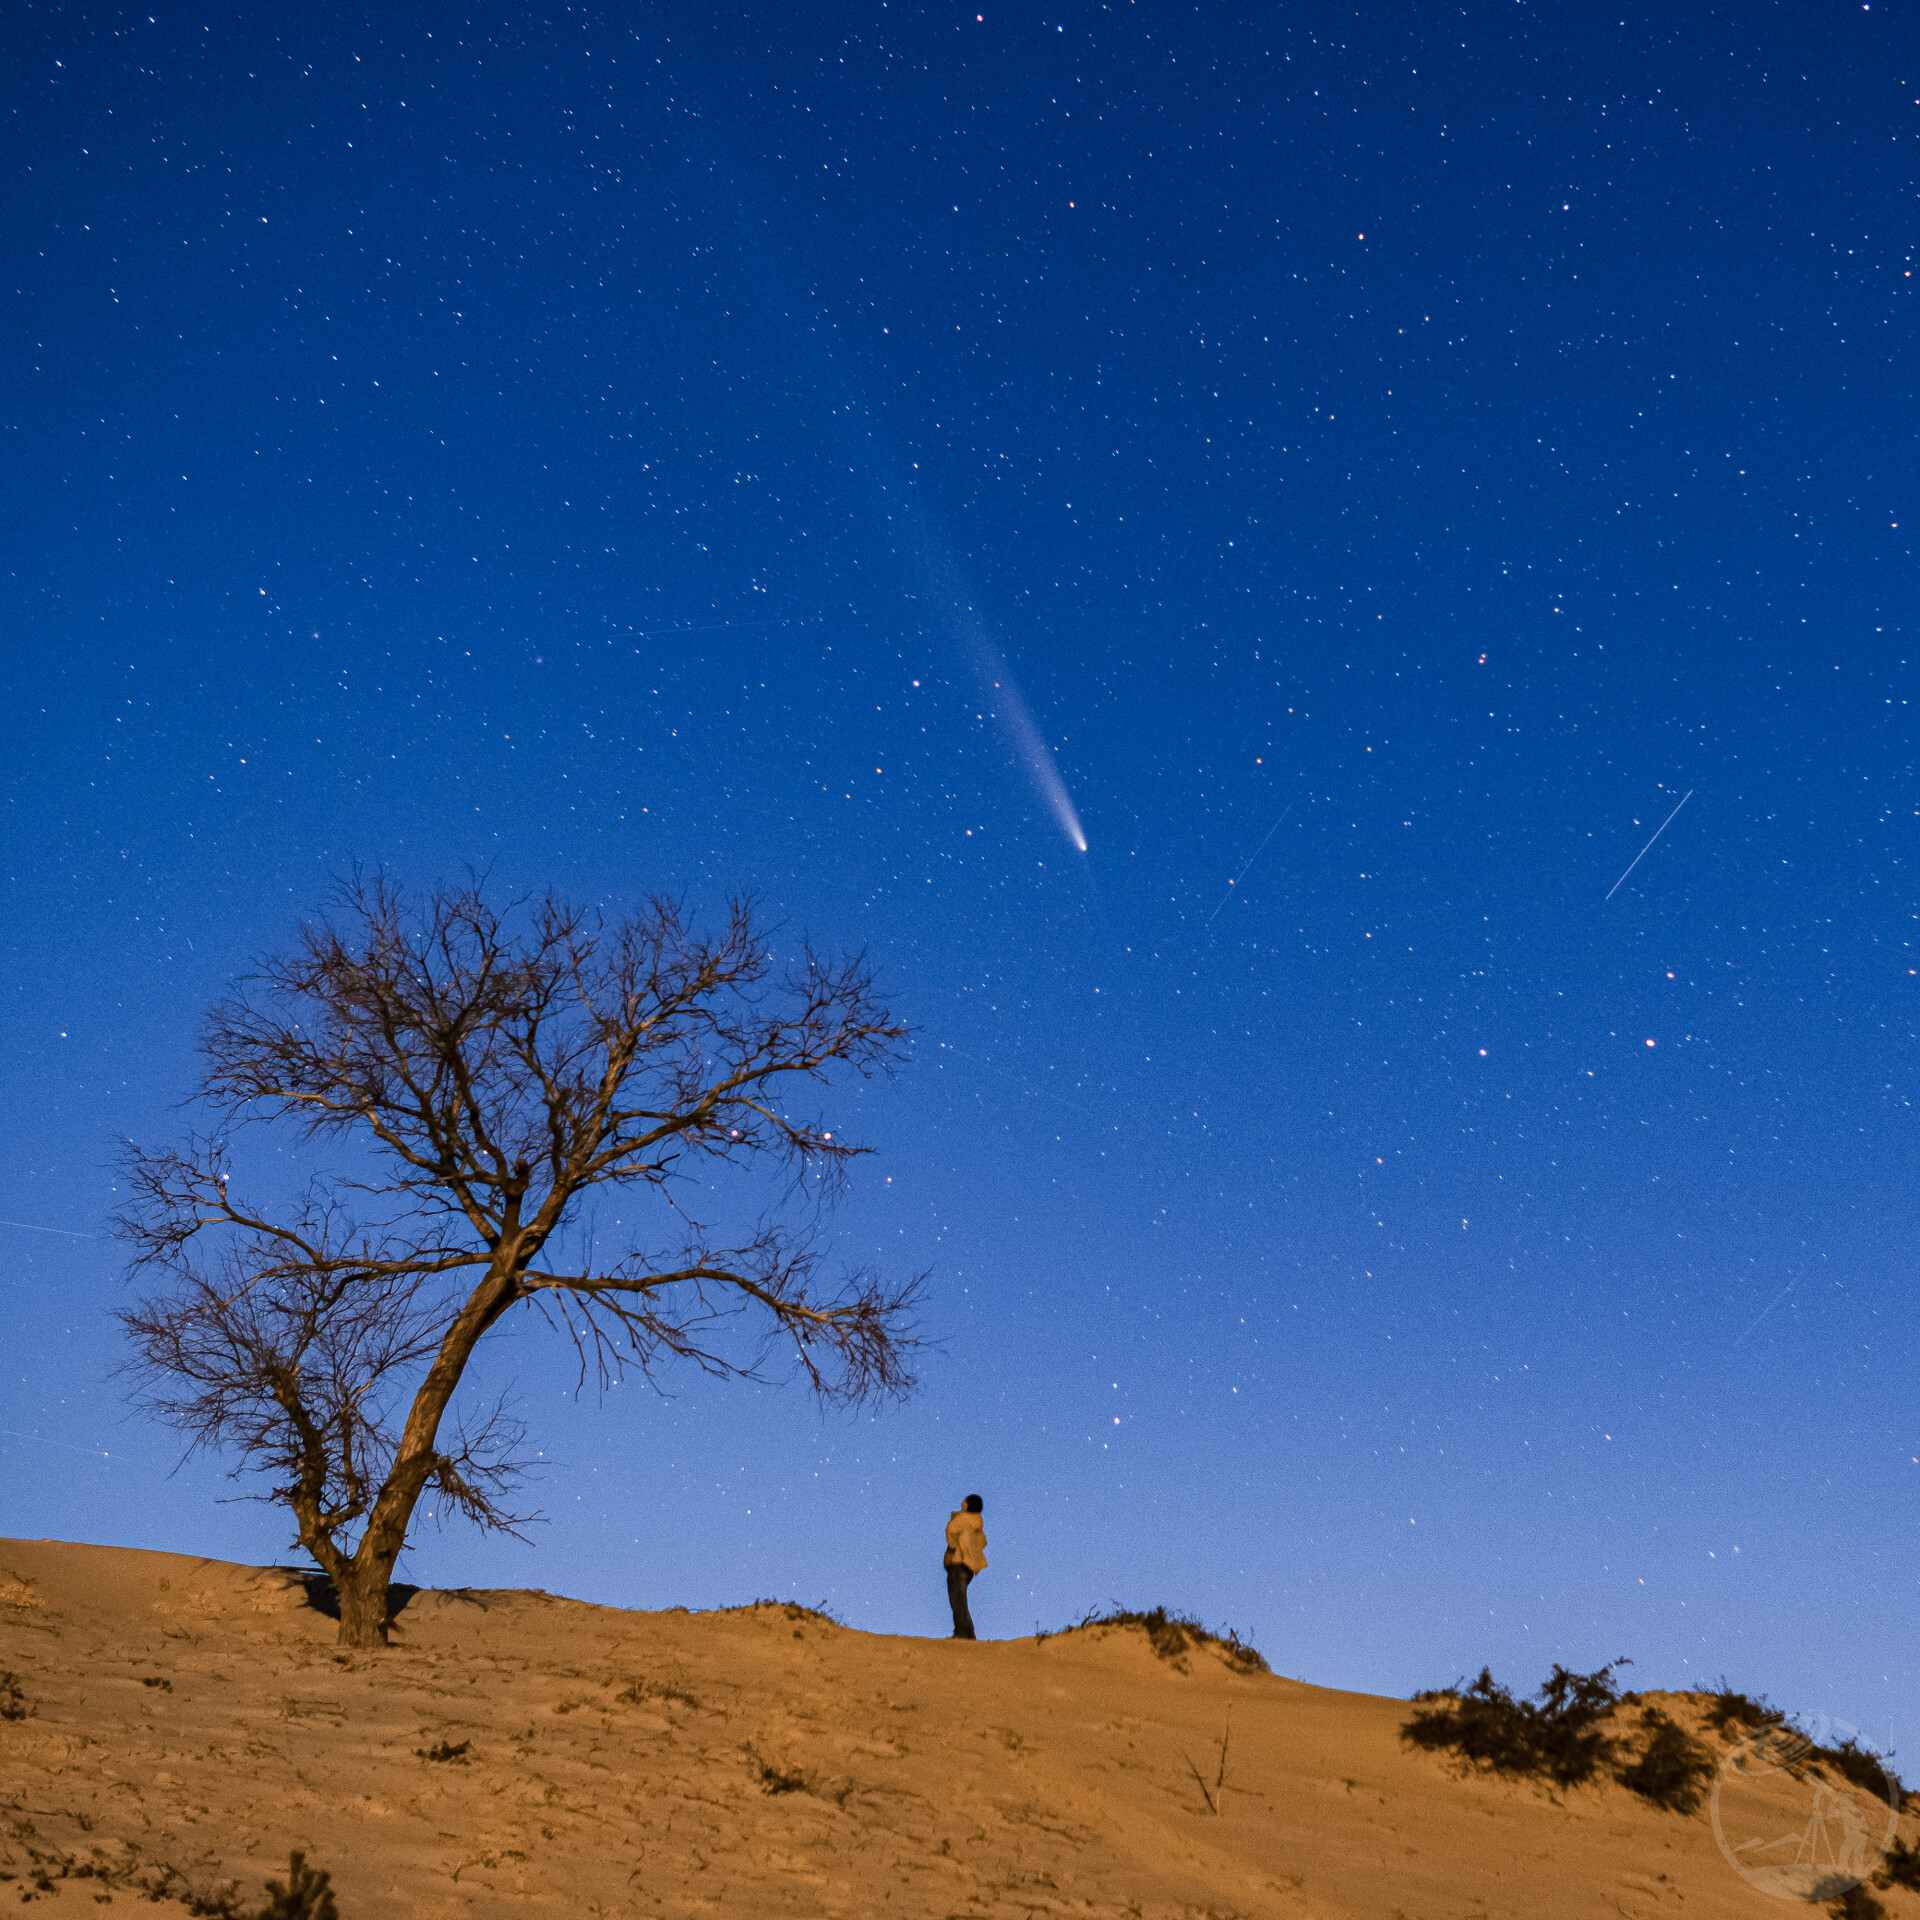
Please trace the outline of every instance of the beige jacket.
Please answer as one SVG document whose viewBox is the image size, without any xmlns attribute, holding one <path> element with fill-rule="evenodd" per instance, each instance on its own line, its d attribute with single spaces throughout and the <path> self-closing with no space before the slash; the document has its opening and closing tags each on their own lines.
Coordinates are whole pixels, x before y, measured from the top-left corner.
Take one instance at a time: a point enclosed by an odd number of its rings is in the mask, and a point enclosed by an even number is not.
<svg viewBox="0 0 1920 1920">
<path fill-rule="evenodd" d="M 945 1565 L 963 1564 L 976 1574 L 987 1569 L 986 1540 L 982 1515 L 962 1510 L 952 1513 L 946 1528 Z"/>
</svg>

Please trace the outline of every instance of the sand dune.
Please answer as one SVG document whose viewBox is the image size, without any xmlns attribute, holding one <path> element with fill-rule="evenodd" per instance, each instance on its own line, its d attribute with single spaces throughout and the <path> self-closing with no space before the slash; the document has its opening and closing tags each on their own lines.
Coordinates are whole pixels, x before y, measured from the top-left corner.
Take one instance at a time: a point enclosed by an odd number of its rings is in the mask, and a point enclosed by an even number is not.
<svg viewBox="0 0 1920 1920">
<path fill-rule="evenodd" d="M 48 1542 L 0 1541 L 0 1666 L 16 1674 L 19 1716 L 0 1723 L 0 1902 L 30 1896 L 35 1913 L 124 1907 L 150 1889 L 205 1900 L 233 1882 L 250 1908 L 296 1846 L 332 1873 L 343 1920 L 492 1915 L 1314 1916 L 1456 1920 L 1463 1916 L 1754 1916 L 1783 1911 L 1728 1867 L 1707 1817 L 1660 1813 L 1613 1784 L 1566 1795 L 1470 1777 L 1399 1741 L 1406 1704 L 1234 1671 L 1210 1649 L 1163 1662 L 1136 1628 L 969 1645 L 860 1634 L 776 1604 L 709 1614 L 624 1612 L 529 1592 L 417 1593 L 385 1654 L 343 1655 L 296 1574 L 148 1552 Z M 1891 1892 L 1889 1912 L 1920 1915 L 1920 1897 Z M 1801 1815 L 1783 1790 L 1782 1831 Z"/>
</svg>

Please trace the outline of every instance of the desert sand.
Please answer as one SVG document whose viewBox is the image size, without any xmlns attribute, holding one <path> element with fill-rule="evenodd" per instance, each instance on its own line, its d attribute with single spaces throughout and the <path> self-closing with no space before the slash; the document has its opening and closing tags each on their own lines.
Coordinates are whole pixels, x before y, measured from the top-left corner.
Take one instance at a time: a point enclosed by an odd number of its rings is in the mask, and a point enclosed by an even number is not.
<svg viewBox="0 0 1920 1920">
<path fill-rule="evenodd" d="M 0 1540 L 0 1667 L 14 1674 L 0 1750 L 0 1905 L 63 1913 L 237 1893 L 250 1912 L 296 1847 L 331 1872 L 343 1920 L 511 1915 L 1293 1916 L 1461 1920 L 1465 1916 L 1766 1916 L 1792 1910 L 1747 1886 L 1724 1860 L 1707 1813 L 1663 1814 L 1612 1783 L 1565 1794 L 1471 1775 L 1399 1741 L 1407 1704 L 1240 1671 L 1204 1645 L 1169 1663 L 1136 1627 L 967 1644 L 861 1634 L 777 1603 L 705 1614 L 628 1612 L 530 1592 L 417 1592 L 402 1611 L 389 1651 L 347 1655 L 295 1572 L 83 1544 Z M 1882 1894 L 1892 1915 L 1920 1914 L 1920 1897 Z M 1650 1695 L 1677 1718 L 1698 1724 L 1686 1698 Z M 1783 1791 L 1782 1830 L 1805 1816 Z"/>
</svg>

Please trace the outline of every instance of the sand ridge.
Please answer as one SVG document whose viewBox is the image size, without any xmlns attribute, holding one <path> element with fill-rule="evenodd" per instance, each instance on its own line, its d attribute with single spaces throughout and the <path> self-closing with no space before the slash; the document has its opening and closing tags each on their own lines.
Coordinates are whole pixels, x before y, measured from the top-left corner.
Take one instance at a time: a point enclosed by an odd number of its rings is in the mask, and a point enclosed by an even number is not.
<svg viewBox="0 0 1920 1920">
<path fill-rule="evenodd" d="M 298 1573 L 110 1547 L 0 1540 L 0 1667 L 15 1672 L 23 1716 L 0 1721 L 0 1901 L 31 1894 L 34 1913 L 123 1906 L 149 1890 L 204 1903 L 235 1882 L 250 1908 L 296 1846 L 332 1873 L 343 1920 L 525 1915 L 1217 1916 L 1458 1920 L 1465 1916 L 1750 1916 L 1779 1910 L 1728 1868 L 1704 1814 L 1662 1814 L 1613 1784 L 1565 1795 L 1474 1777 L 1400 1742 L 1407 1704 L 1234 1669 L 1209 1648 L 1164 1662 L 1137 1628 L 967 1644 L 858 1633 L 780 1603 L 706 1614 L 629 1612 L 527 1592 L 416 1593 L 383 1654 L 345 1654 Z M 1889 1913 L 1920 1915 L 1920 1898 L 1891 1892 Z"/>
</svg>

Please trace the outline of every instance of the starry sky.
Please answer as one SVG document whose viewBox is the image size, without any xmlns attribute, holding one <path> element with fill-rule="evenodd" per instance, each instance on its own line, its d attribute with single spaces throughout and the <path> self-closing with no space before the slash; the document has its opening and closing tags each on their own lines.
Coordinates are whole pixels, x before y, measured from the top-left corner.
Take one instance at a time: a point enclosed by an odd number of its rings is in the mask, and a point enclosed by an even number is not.
<svg viewBox="0 0 1920 1920">
<path fill-rule="evenodd" d="M 1250 1635 L 1284 1674 L 1399 1694 L 1491 1665 L 1516 1686 L 1628 1653 L 1642 1687 L 1732 1681 L 1895 1746 L 1916 1740 L 1916 903 L 1913 332 L 1920 44 L 1903 5 L 1335 6 L 925 4 L 194 9 L 15 6 L 6 21 L 0 620 L 5 621 L 7 1322 L 0 1531 L 286 1560 L 290 1525 L 130 1408 L 118 1365 L 114 1143 L 178 1136 L 202 1011 L 360 862 L 417 888 L 473 872 L 618 908 L 664 890 L 704 917 L 749 891 L 781 941 L 865 950 L 915 1035 L 910 1065 L 824 1109 L 873 1146 L 832 1226 L 844 1257 L 932 1271 L 919 1396 L 901 1408 L 826 1417 L 792 1384 L 576 1394 L 568 1356 L 531 1330 L 495 1340 L 474 1384 L 516 1391 L 541 1461 L 535 1544 L 420 1530 L 403 1578 L 533 1586 L 639 1607 L 796 1597 L 886 1632 L 945 1632 L 939 1531 L 965 1492 L 984 1494 L 992 1565 L 973 1602 L 987 1636 L 1163 1600 Z"/>
</svg>

